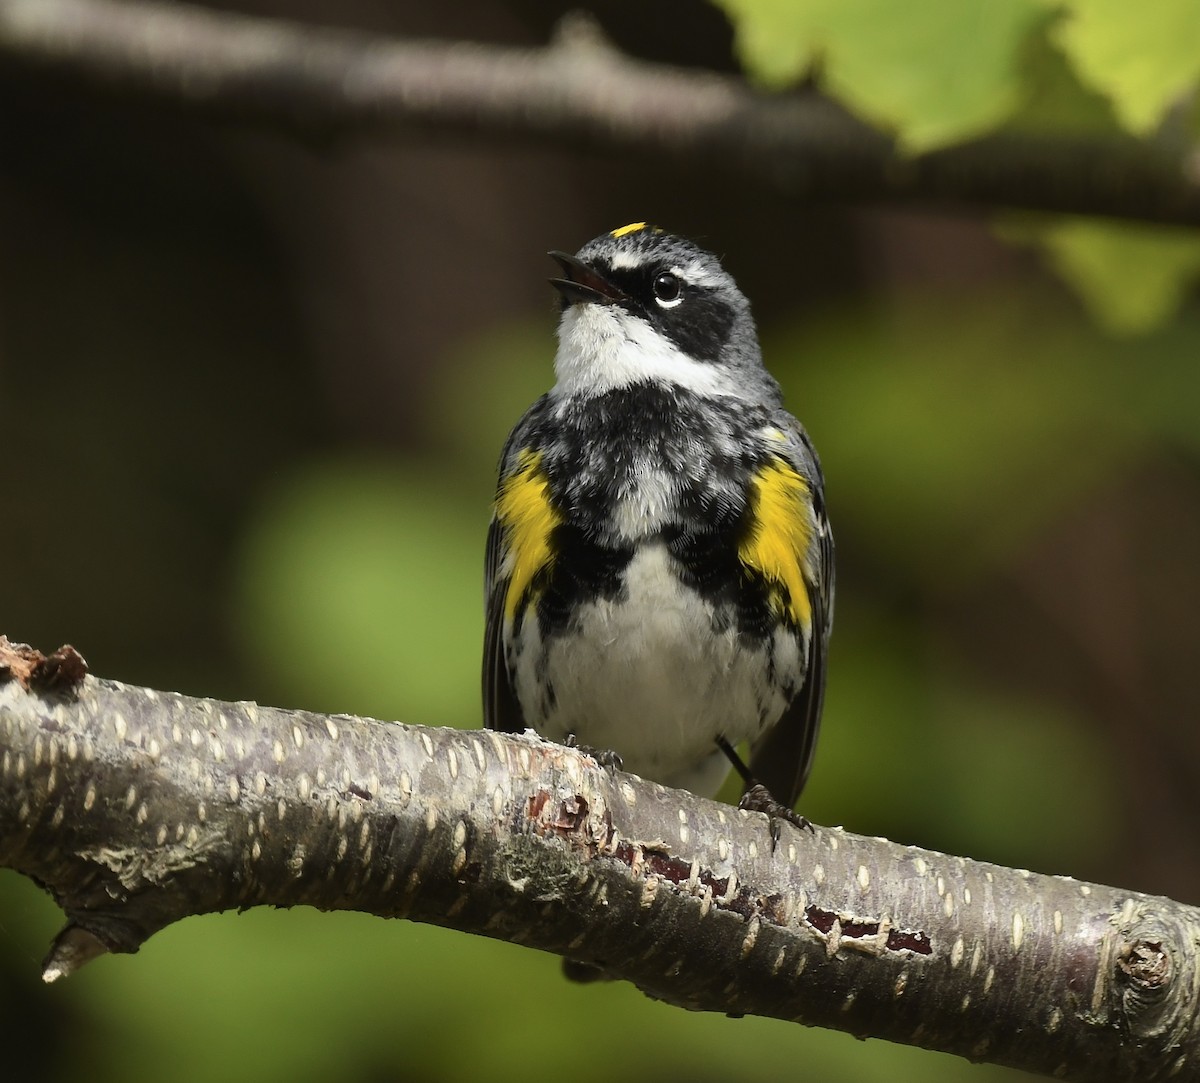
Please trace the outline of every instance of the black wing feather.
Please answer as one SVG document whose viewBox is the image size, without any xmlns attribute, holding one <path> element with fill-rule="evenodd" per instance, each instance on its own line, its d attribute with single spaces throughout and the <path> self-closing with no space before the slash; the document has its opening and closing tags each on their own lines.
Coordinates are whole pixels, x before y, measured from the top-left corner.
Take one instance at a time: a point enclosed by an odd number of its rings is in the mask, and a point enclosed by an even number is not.
<svg viewBox="0 0 1200 1083">
<path fill-rule="evenodd" d="M 523 733 L 527 726 L 510 679 L 503 642 L 504 609 L 508 580 L 499 578 L 503 544 L 503 529 L 494 515 L 488 530 L 485 564 L 485 632 L 482 665 L 482 684 L 485 727 L 505 732 Z M 499 470 L 501 482 L 513 468 L 519 448 L 538 446 L 535 433 L 549 404 L 549 395 L 542 395 L 529 409 L 509 434 L 500 458 Z"/>
<path fill-rule="evenodd" d="M 485 568 L 486 610 L 484 646 L 482 668 L 482 685 L 485 728 L 507 732 L 519 733 L 525 731 L 526 725 L 510 681 L 503 643 L 504 600 L 506 583 L 497 581 L 497 573 L 500 560 L 501 527 L 494 517 L 488 531 Z"/>
<path fill-rule="evenodd" d="M 807 671 L 803 687 L 775 725 L 752 749 L 750 768 L 756 780 L 764 784 L 775 798 L 790 807 L 794 806 L 808 778 L 814 757 L 824 698 L 829 637 L 832 624 L 834 593 L 834 544 L 824 507 L 819 471 L 813 488 L 814 514 L 818 528 L 816 560 L 816 582 L 809 584 L 812 620 L 807 649 Z"/>
</svg>

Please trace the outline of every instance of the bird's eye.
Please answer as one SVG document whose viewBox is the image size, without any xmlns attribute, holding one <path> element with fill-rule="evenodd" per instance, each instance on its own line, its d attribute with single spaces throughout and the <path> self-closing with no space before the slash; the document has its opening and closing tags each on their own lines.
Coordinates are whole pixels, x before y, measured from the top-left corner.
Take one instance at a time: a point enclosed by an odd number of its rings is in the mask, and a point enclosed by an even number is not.
<svg viewBox="0 0 1200 1083">
<path fill-rule="evenodd" d="M 669 273 L 661 273 L 655 279 L 653 285 L 653 292 L 656 300 L 661 307 L 673 307 L 682 301 L 680 280 L 674 275 Z"/>
</svg>

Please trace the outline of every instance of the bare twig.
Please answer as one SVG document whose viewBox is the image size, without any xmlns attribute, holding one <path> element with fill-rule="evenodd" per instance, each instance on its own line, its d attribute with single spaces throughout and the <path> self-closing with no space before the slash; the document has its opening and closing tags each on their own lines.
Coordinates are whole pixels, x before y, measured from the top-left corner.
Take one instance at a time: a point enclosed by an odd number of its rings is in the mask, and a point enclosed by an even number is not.
<svg viewBox="0 0 1200 1083">
<path fill-rule="evenodd" d="M 68 916 L 42 971 L 50 981 L 109 951 L 133 951 L 154 932 L 187 915 L 262 904 L 356 910 L 429 922 L 527 944 L 599 966 L 659 997 L 692 1008 L 765 1015 L 873 1035 L 1083 1080 L 1199 1078 L 1196 950 L 1200 912 L 1164 899 L 979 863 L 829 829 L 787 833 L 773 853 L 766 819 L 599 767 L 583 753 L 523 737 L 408 726 L 188 698 L 71 674 L 42 687 L 33 674 L 63 669 L 51 660 L 29 657 L 0 639 L 0 865 L 26 873 L 53 894 Z"/>
<path fill-rule="evenodd" d="M 584 145 L 624 153 L 699 158 L 806 199 L 946 203 L 988 209 L 1011 207 L 1200 225 L 1200 183 L 1192 147 L 1128 139 L 998 135 L 915 158 L 897 157 L 892 142 L 815 94 L 761 95 L 736 78 L 637 61 L 619 54 L 577 19 L 546 49 L 518 49 L 463 43 L 407 41 L 144 0 L 0 0 L 0 57 L 228 115 L 328 133 L 418 126 Z"/>
</svg>

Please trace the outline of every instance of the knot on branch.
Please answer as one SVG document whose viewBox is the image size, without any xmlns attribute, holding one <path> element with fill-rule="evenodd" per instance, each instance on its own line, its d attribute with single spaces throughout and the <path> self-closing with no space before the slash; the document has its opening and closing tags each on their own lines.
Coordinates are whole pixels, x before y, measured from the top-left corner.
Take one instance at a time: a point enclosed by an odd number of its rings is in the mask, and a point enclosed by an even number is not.
<svg viewBox="0 0 1200 1083">
<path fill-rule="evenodd" d="M 1111 1012 L 1109 1020 L 1138 1043 L 1140 1063 L 1146 1068 L 1145 1079 L 1166 1077 L 1174 1072 L 1155 1074 L 1154 1066 L 1171 1068 L 1188 1057 L 1189 1039 L 1200 1004 L 1200 978 L 1197 974 L 1197 945 L 1186 927 L 1148 900 L 1137 908 L 1128 902 L 1118 918 L 1118 934 L 1110 960 L 1109 980 Z"/>
<path fill-rule="evenodd" d="M 1157 999 L 1167 991 L 1173 978 L 1174 968 L 1170 954 L 1165 950 L 1162 941 L 1137 940 L 1132 943 L 1122 944 L 1118 954 L 1117 967 L 1119 975 L 1123 975 L 1130 985 L 1130 994 Z"/>
</svg>

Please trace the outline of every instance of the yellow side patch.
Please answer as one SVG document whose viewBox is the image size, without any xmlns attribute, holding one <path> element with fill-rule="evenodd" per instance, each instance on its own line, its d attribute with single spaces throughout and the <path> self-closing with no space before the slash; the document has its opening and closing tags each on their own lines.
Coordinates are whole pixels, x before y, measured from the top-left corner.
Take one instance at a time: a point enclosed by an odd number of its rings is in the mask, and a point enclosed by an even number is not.
<svg viewBox="0 0 1200 1083">
<path fill-rule="evenodd" d="M 751 529 L 739 548 L 739 557 L 746 566 L 755 570 L 771 584 L 773 604 L 796 625 L 806 628 L 811 624 L 812 606 L 803 573 L 804 561 L 812 540 L 809 487 L 803 478 L 790 466 L 781 460 L 773 459 L 752 479 L 750 509 L 752 520 Z"/>
<path fill-rule="evenodd" d="M 610 235 L 614 238 L 619 238 L 626 235 L 638 232 L 646 228 L 647 222 L 635 222 L 613 230 Z"/>
<path fill-rule="evenodd" d="M 548 480 L 541 468 L 542 453 L 525 449 L 519 453 L 517 468 L 502 484 L 496 502 L 496 515 L 505 530 L 508 548 L 513 557 L 513 568 L 505 599 L 505 613 L 510 620 L 514 617 L 517 607 L 536 575 L 551 563 L 550 533 L 562 520 L 550 502 Z"/>
</svg>

